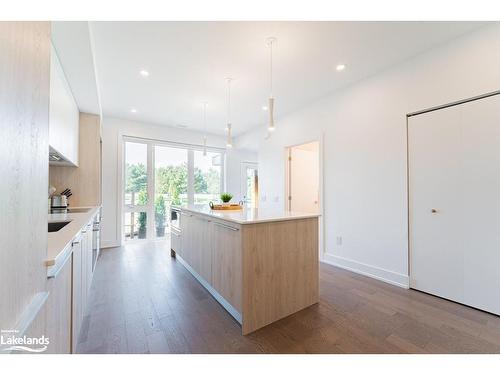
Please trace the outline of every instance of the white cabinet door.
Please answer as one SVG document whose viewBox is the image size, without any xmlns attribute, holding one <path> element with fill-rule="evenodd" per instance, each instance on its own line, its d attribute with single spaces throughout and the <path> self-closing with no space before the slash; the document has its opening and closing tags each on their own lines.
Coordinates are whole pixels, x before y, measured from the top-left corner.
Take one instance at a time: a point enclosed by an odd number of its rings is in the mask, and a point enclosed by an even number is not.
<svg viewBox="0 0 500 375">
<path fill-rule="evenodd" d="M 72 268 L 72 343 L 72 352 L 75 353 L 81 324 L 83 319 L 82 302 L 82 248 L 81 239 L 75 241 L 73 245 Z"/>
<path fill-rule="evenodd" d="M 500 314 L 500 299 L 497 294 L 500 287 L 500 274 L 497 269 L 500 262 L 500 203 L 497 195 L 500 189 L 500 96 L 495 96 L 415 116 L 409 118 L 408 126 L 410 241 L 410 286 L 417 289 L 495 313 Z"/>
<path fill-rule="evenodd" d="M 181 236 L 182 246 L 181 257 L 189 264 L 191 264 L 191 252 L 193 231 L 192 224 L 192 214 L 181 212 Z"/>
<path fill-rule="evenodd" d="M 74 99 L 70 88 L 67 82 L 56 52 L 52 46 L 51 51 L 50 84 L 49 126 L 49 143 L 50 147 L 61 155 L 72 165 L 78 166 L 79 132 L 79 110 Z"/>
</svg>

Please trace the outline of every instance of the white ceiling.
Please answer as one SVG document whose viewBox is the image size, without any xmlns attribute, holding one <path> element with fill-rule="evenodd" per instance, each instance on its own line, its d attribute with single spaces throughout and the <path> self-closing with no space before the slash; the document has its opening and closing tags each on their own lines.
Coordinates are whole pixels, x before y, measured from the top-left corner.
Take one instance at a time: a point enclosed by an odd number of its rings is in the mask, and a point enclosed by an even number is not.
<svg viewBox="0 0 500 375">
<path fill-rule="evenodd" d="M 269 95 L 269 52 L 265 41 L 268 36 L 277 36 L 274 52 L 274 83 L 275 109 L 277 118 L 333 91 L 484 25 L 476 22 L 91 22 L 97 75 L 103 115 L 171 126 L 183 125 L 191 129 L 203 130 L 202 101 L 208 101 L 207 120 L 208 132 L 223 135 L 226 121 L 226 77 L 233 77 L 232 90 L 232 114 L 233 134 L 237 135 L 265 122 L 267 113 L 261 109 Z M 143 68 L 150 72 L 149 78 L 142 78 L 139 73 Z M 348 67 L 340 73 L 335 68 L 341 62 Z M 130 113 L 131 108 L 137 109 L 137 113 Z"/>
</svg>

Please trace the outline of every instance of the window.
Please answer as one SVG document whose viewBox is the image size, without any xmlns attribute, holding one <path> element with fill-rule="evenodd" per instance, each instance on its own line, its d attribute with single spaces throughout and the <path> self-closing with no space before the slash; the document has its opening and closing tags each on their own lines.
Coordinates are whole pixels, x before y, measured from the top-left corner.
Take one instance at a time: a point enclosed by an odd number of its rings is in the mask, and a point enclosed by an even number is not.
<svg viewBox="0 0 500 375">
<path fill-rule="evenodd" d="M 148 181 L 147 175 L 148 165 L 147 145 L 141 143 L 125 142 L 125 179 L 124 190 L 125 217 L 124 230 L 126 239 L 141 238 L 146 238 L 147 230 Z"/>
<path fill-rule="evenodd" d="M 168 236 L 170 229 L 170 205 L 180 205 L 189 203 L 202 204 L 207 204 L 211 201 L 218 200 L 224 185 L 224 152 L 220 150 L 210 149 L 205 157 L 202 151 L 194 147 L 184 145 L 151 140 L 144 140 L 127 137 L 124 140 L 123 220 L 123 231 L 125 240 L 164 238 Z"/>
<path fill-rule="evenodd" d="M 164 237 L 170 223 L 169 218 L 170 207 L 172 204 L 177 205 L 188 203 L 188 149 L 156 145 L 154 146 L 155 158 L 154 156 L 155 165 L 155 236 L 158 238 Z"/>
<path fill-rule="evenodd" d="M 207 152 L 205 157 L 202 151 L 194 150 L 194 204 L 207 204 L 211 201 L 218 200 L 222 189 L 221 186 L 222 180 L 221 175 L 222 157 L 221 153 L 211 152 Z"/>
</svg>

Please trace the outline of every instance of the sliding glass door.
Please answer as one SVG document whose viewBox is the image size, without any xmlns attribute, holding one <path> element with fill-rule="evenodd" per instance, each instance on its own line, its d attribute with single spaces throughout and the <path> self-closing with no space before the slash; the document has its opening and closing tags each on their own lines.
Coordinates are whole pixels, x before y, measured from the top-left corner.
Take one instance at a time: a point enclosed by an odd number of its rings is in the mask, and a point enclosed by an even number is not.
<svg viewBox="0 0 500 375">
<path fill-rule="evenodd" d="M 169 231 L 170 225 L 169 214 L 171 205 L 178 205 L 188 203 L 188 149 L 170 147 L 166 146 L 154 145 L 154 156 L 155 170 L 154 174 L 155 182 L 155 237 L 158 238 L 164 237 Z"/>
<path fill-rule="evenodd" d="M 209 201 L 217 199 L 224 186 L 224 154 L 223 150 L 210 149 L 206 154 L 195 146 L 184 145 L 151 140 L 145 140 L 126 137 L 124 141 L 124 167 L 123 194 L 124 200 L 123 233 L 125 241 L 140 239 L 157 239 L 166 238 L 170 232 L 170 205 L 193 204 L 208 204 Z"/>
<path fill-rule="evenodd" d="M 148 148 L 146 144 L 133 142 L 125 142 L 125 146 L 124 171 L 125 175 L 124 192 L 124 230 L 125 240 L 139 238 L 143 239 L 147 237 L 148 211 L 148 167 L 150 163 L 148 163 Z"/>
</svg>

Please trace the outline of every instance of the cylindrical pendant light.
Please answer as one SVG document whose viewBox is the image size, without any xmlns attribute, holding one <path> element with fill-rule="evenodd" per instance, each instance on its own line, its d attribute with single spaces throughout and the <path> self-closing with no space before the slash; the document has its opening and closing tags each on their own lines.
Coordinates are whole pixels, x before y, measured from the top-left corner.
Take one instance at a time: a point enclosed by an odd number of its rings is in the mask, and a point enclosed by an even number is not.
<svg viewBox="0 0 500 375">
<path fill-rule="evenodd" d="M 269 46 L 270 54 L 270 93 L 268 101 L 268 110 L 269 114 L 268 131 L 272 133 L 275 129 L 274 118 L 274 107 L 273 84 L 273 45 L 276 41 L 276 37 L 269 37 L 267 40 L 267 45 Z"/>
<path fill-rule="evenodd" d="M 231 84 L 232 78 L 227 78 L 228 91 L 227 100 L 227 107 L 228 105 L 227 112 L 227 128 L 226 126 L 227 132 L 227 139 L 226 146 L 227 148 L 231 148 L 233 147 L 232 142 L 231 130 L 232 126 L 231 121 Z"/>
</svg>

